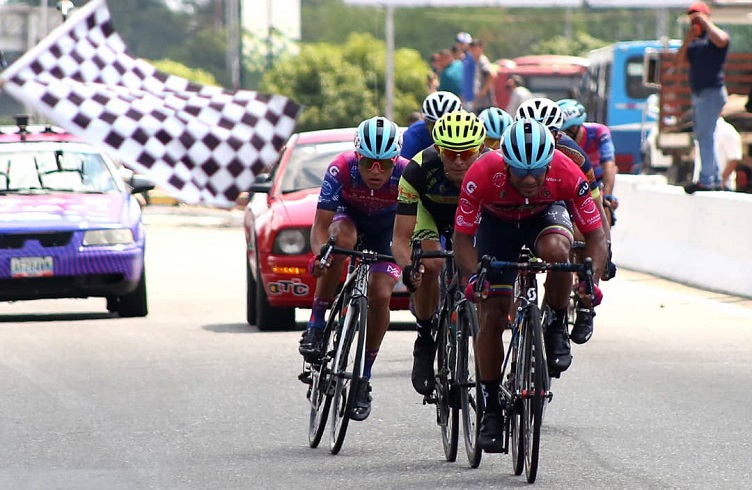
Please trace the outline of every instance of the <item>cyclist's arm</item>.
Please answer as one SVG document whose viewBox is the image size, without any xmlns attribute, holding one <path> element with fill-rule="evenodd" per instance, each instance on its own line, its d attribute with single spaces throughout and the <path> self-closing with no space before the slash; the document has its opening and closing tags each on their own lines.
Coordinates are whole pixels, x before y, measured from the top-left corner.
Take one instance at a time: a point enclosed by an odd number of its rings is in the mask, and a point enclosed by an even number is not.
<svg viewBox="0 0 752 490">
<path fill-rule="evenodd" d="M 314 255 L 318 255 L 323 245 L 327 243 L 329 236 L 329 228 L 333 221 L 335 213 L 334 211 L 318 208 L 315 213 L 313 225 L 312 225 L 310 242 L 312 251 Z"/>
<path fill-rule="evenodd" d="M 615 181 L 616 170 L 617 168 L 614 160 L 608 160 L 600 163 L 603 171 L 602 178 L 603 185 L 604 187 L 603 192 L 605 195 L 609 195 L 613 194 L 614 187 Z"/>
<path fill-rule="evenodd" d="M 585 239 L 585 255 L 593 260 L 593 279 L 595 284 L 598 284 L 606 264 L 608 256 L 605 233 L 602 226 L 587 232 L 582 232 Z"/>
<path fill-rule="evenodd" d="M 406 214 L 401 214 L 398 212 L 395 217 L 392 245 L 392 253 L 398 265 L 403 268 L 411 263 L 411 240 L 417 221 L 416 215 Z"/>
<path fill-rule="evenodd" d="M 471 276 L 477 272 L 478 260 L 476 251 L 473 244 L 474 236 L 461 232 L 455 230 L 453 237 L 453 242 L 455 258 L 455 262 L 460 272 L 461 276 L 466 278 Z"/>
</svg>

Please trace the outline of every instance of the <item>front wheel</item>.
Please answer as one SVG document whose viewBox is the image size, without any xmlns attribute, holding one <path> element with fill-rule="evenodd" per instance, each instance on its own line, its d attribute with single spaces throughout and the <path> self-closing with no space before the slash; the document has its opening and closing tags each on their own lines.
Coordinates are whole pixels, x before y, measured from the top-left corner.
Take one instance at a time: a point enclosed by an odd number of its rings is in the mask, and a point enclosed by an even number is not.
<svg viewBox="0 0 752 490">
<path fill-rule="evenodd" d="M 451 324 L 446 315 L 442 315 L 437 335 L 436 378 L 435 388 L 437 395 L 437 422 L 441 429 L 442 443 L 446 460 L 452 462 L 456 460 L 459 434 L 459 403 L 457 396 L 456 381 L 455 377 L 457 361 L 456 352 L 456 324 Z"/>
<path fill-rule="evenodd" d="M 544 362 L 543 344 L 541 328 L 541 318 L 540 309 L 535 305 L 528 307 L 522 333 L 523 337 L 521 358 L 517 366 L 522 409 L 521 414 L 522 429 L 521 434 L 524 439 L 525 470 L 527 482 L 533 483 L 537 476 L 539 456 L 540 436 L 544 403 L 547 398 Z"/>
<path fill-rule="evenodd" d="M 471 467 L 477 468 L 481 462 L 482 452 L 477 443 L 482 415 L 481 396 L 475 353 L 475 342 L 479 328 L 474 305 L 466 302 L 459 309 L 457 317 L 458 321 L 457 336 L 457 376 L 456 381 L 460 391 L 460 400 L 463 422 L 463 431 L 466 454 Z"/>
</svg>

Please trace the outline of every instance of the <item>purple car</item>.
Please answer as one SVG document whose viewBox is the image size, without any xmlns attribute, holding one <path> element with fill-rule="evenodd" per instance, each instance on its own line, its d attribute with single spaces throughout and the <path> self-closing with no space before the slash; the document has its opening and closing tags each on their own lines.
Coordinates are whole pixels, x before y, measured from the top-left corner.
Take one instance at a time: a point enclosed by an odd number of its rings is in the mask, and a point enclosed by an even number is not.
<svg viewBox="0 0 752 490">
<path fill-rule="evenodd" d="M 134 194 L 152 189 L 154 185 L 149 179 L 138 175 L 131 177 L 127 185 L 120 176 L 120 170 L 106 155 L 59 128 L 26 125 L 21 118 L 18 126 L 0 128 L 0 301 L 8 301 L 59 298 L 103 297 L 107 299 L 107 309 L 124 317 L 142 317 L 148 315 L 148 308 L 144 267 L 145 234 L 140 205 Z"/>
</svg>

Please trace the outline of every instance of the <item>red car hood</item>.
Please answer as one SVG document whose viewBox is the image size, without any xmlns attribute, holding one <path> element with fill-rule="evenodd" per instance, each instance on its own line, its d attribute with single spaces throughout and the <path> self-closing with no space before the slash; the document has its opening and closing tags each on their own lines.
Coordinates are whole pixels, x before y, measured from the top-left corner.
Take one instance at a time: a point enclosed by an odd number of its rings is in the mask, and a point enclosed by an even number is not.
<svg viewBox="0 0 752 490">
<path fill-rule="evenodd" d="M 277 229 L 281 227 L 311 227 L 313 221 L 318 200 L 319 188 L 307 189 L 279 196 L 271 205 L 275 208 L 271 214 L 272 218 L 272 228 Z"/>
<path fill-rule="evenodd" d="M 47 194 L 43 195 L 12 195 L 0 196 L 0 223 L 3 229 L 49 229 L 66 230 L 85 229 L 95 226 L 108 225 L 121 223 L 123 214 L 124 196 L 120 194 Z"/>
</svg>

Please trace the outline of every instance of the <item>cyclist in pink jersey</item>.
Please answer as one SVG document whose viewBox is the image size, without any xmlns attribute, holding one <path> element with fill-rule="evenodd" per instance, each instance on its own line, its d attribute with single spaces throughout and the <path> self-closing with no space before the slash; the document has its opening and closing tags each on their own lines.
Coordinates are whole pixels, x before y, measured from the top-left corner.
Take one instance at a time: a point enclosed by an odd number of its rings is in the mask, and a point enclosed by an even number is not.
<svg viewBox="0 0 752 490">
<path fill-rule="evenodd" d="M 595 282 L 600 277 L 607 259 L 605 237 L 599 213 L 592 198 L 587 180 L 577 165 L 555 148 L 555 141 L 550 131 L 538 121 L 525 119 L 513 123 L 504 133 L 500 151 L 490 152 L 481 157 L 467 172 L 461 188 L 455 220 L 454 246 L 457 264 L 463 276 L 468 277 L 476 271 L 478 260 L 484 255 L 510 261 L 516 260 L 521 246 L 527 245 L 537 257 L 549 262 L 568 262 L 573 235 L 570 213 L 586 241 L 586 255 L 593 259 Z M 476 343 L 480 382 L 486 408 L 482 421 L 478 443 L 487 452 L 499 451 L 504 421 L 499 406 L 499 387 L 503 357 L 502 332 L 505 327 L 512 300 L 515 272 L 489 273 L 489 296 L 480 300 L 479 313 L 480 330 Z M 571 273 L 550 272 L 546 280 L 546 299 L 552 314 L 544 333 L 550 374 L 557 376 L 571 365 L 571 351 L 566 328 L 567 306 L 573 278 Z M 476 277 L 470 276 L 466 292 L 468 300 L 475 300 L 474 290 Z M 596 285 L 594 306 L 600 302 L 602 295 Z"/>
</svg>

